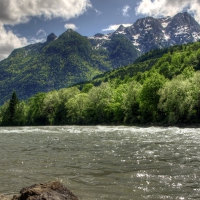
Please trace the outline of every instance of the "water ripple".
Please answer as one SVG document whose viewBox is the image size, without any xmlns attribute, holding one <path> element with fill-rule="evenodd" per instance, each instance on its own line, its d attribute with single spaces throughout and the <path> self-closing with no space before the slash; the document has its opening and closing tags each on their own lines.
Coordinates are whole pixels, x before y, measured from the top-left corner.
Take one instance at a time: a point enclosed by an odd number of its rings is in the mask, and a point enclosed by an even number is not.
<svg viewBox="0 0 200 200">
<path fill-rule="evenodd" d="M 139 127 L 111 126 L 59 126 L 57 127 L 1 127 L 0 130 L 0 176 L 1 184 L 0 193 L 5 193 L 9 194 L 18 192 L 21 188 L 35 183 L 53 180 L 59 180 L 65 184 L 76 194 L 83 200 L 105 199 L 123 199 L 121 200 L 142 199 L 200 199 L 200 191 L 199 187 L 200 183 L 200 141 L 199 128 L 187 128 L 183 129 L 175 127 L 153 127 L 143 128 Z"/>
</svg>

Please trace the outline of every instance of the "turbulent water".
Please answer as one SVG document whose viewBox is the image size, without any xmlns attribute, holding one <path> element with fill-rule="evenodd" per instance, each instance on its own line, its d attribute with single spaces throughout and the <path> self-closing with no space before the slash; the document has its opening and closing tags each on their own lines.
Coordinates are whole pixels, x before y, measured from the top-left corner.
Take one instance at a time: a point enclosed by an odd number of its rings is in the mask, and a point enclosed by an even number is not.
<svg viewBox="0 0 200 200">
<path fill-rule="evenodd" d="M 94 126 L 90 127 L 70 126 L 60 126 L 58 127 L 4 127 L 0 128 L 0 193 L 9 194 L 18 193 L 21 188 L 37 183 L 45 182 L 53 180 L 59 180 L 77 195 L 81 200 L 96 200 L 101 199 L 106 200 L 121 199 L 119 200 L 166 199 L 200 199 L 200 128 L 191 129 L 148 127 L 150 128 L 128 127 L 112 127 Z"/>
</svg>

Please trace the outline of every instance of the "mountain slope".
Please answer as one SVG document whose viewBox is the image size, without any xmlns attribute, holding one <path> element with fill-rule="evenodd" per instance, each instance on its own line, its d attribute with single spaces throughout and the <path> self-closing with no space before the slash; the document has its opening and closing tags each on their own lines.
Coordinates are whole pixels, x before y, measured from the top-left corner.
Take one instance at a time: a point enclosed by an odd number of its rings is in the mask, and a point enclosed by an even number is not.
<svg viewBox="0 0 200 200">
<path fill-rule="evenodd" d="M 171 79 L 182 73 L 185 69 L 187 73 L 194 71 L 200 71 L 200 41 L 191 44 L 179 45 L 167 48 L 155 50 L 147 53 L 138 58 L 134 63 L 127 66 L 116 69 L 94 77 L 92 81 L 84 83 L 78 85 L 80 89 L 84 88 L 84 85 L 91 84 L 95 86 L 99 86 L 102 82 L 114 82 L 118 84 L 121 82 L 125 82 L 134 80 L 139 81 L 148 77 L 148 73 L 157 71 L 159 74 L 164 75 L 167 79 Z"/>
<path fill-rule="evenodd" d="M 20 99 L 25 99 L 39 92 L 44 92 L 69 86 L 76 83 L 90 80 L 95 76 L 104 72 L 133 62 L 138 56 L 138 52 L 132 44 L 126 38 L 121 36 L 112 39 L 106 44 L 108 49 L 94 49 L 91 44 L 90 40 L 74 31 L 69 29 L 57 38 L 53 33 L 49 35 L 45 43 L 40 43 L 14 50 L 8 58 L 0 62 L 0 94 L 1 98 L 0 103 L 3 103 L 15 89 Z"/>
<path fill-rule="evenodd" d="M 150 17 L 139 19 L 130 27 L 125 27 L 121 25 L 115 32 L 108 34 L 97 34 L 92 37 L 85 37 L 74 31 L 69 29 L 58 37 L 52 33 L 47 38 L 47 42 L 30 45 L 19 49 L 14 50 L 8 58 L 0 62 L 0 104 L 10 98 L 11 93 L 15 90 L 20 99 L 25 99 L 39 92 L 46 92 L 52 90 L 70 86 L 74 84 L 91 80 L 92 78 L 105 72 L 131 64 L 141 55 L 155 49 L 160 49 L 172 46 L 195 42 L 200 39 L 200 26 L 190 14 L 186 13 L 179 13 L 173 17 L 161 18 L 157 19 Z M 143 67 L 145 69 L 151 67 L 151 65 Z M 136 71 L 140 71 L 138 66 Z"/>
<path fill-rule="evenodd" d="M 19 102 L 14 92 L 11 99 L 14 104 L 6 103 L 0 109 L 0 125 L 44 125 L 92 125 L 96 124 L 119 125 L 125 124 L 134 125 L 142 124 L 155 125 L 186 125 L 186 123 L 194 124 L 195 123 L 199 124 L 200 120 L 200 105 L 199 100 L 200 92 L 199 88 L 200 80 L 200 41 L 195 43 L 185 45 L 175 46 L 165 49 L 150 52 L 136 60 L 134 64 L 108 72 L 90 82 L 63 89 L 51 91 L 47 93 L 39 93 L 33 96 L 26 102 Z M 14 109 L 10 110 L 10 106 L 14 105 Z"/>
</svg>

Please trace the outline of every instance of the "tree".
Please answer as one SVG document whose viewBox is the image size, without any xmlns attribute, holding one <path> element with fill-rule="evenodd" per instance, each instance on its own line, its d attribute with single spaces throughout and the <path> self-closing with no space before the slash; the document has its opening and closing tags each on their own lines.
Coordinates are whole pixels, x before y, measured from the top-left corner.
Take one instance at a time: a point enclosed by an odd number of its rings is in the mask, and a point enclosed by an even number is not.
<svg viewBox="0 0 200 200">
<path fill-rule="evenodd" d="M 82 89 L 81 92 L 84 93 L 88 93 L 90 89 L 94 86 L 92 83 L 87 83 L 89 84 L 85 84 Z"/>
<path fill-rule="evenodd" d="M 10 100 L 7 100 L 0 108 L 0 123 L 2 126 L 4 122 L 5 124 L 5 117 L 7 117 L 8 116 L 7 111 L 8 113 L 8 108 Z"/>
<path fill-rule="evenodd" d="M 200 118 L 200 92 L 199 88 L 200 82 L 200 72 L 198 71 L 195 73 L 194 73 L 193 77 L 189 77 L 191 78 L 189 79 L 191 83 L 192 89 L 193 104 L 194 106 L 193 115 L 194 113 L 195 111 L 196 117 L 195 115 L 196 119 L 196 123 L 197 121 L 199 124 Z M 194 121 L 194 116 L 192 116 L 193 118 L 192 120 Z"/>
<path fill-rule="evenodd" d="M 44 99 L 46 95 L 45 93 L 39 93 L 35 95 L 28 100 L 28 104 L 27 119 L 27 123 L 30 125 L 43 125 L 47 124 L 47 117 L 44 115 L 43 110 Z"/>
<path fill-rule="evenodd" d="M 198 88 L 199 86 L 196 87 L 194 82 L 195 82 L 194 78 L 192 77 L 189 79 L 185 79 L 185 75 L 180 75 L 170 81 L 166 82 L 163 86 L 159 91 L 158 94 L 160 95 L 159 106 L 158 106 L 160 110 L 164 111 L 166 116 L 167 122 L 171 124 L 180 123 L 190 122 L 194 117 L 196 114 L 195 107 L 197 103 L 195 99 L 197 96 L 196 92 L 195 87 Z"/>
<path fill-rule="evenodd" d="M 19 102 L 16 92 L 13 92 L 12 95 L 11 100 L 10 98 L 9 104 L 5 113 L 4 114 L 2 121 L 2 125 L 6 125 L 10 126 L 14 125 L 18 125 L 17 122 L 17 117 L 16 119 L 17 111 L 17 107 L 19 103 Z"/>
<path fill-rule="evenodd" d="M 17 106 L 15 117 L 15 125 L 19 125 L 21 126 L 26 124 L 27 120 L 27 106 L 25 102 L 24 101 L 20 101 Z"/>
<path fill-rule="evenodd" d="M 87 119 L 89 123 L 97 124 L 98 123 L 108 123 L 110 119 L 107 119 L 106 110 L 111 100 L 112 96 L 112 89 L 109 84 L 110 83 L 102 83 L 101 85 L 97 87 L 93 87 L 89 92 L 88 95 L 88 99 L 86 111 Z"/>
<path fill-rule="evenodd" d="M 154 122 L 158 120 L 159 119 L 159 115 L 157 107 L 159 102 L 159 97 L 158 92 L 161 87 L 162 87 L 166 80 L 164 76 L 156 72 L 152 72 L 148 75 L 150 76 L 145 80 L 140 93 L 139 96 L 139 103 L 141 115 L 141 121 L 143 122 L 154 121 Z"/>
<path fill-rule="evenodd" d="M 159 73 L 163 75 L 167 78 L 171 79 L 173 75 L 172 70 L 171 72 L 171 67 L 169 63 L 170 62 L 166 62 L 162 63 L 158 70 L 159 70 Z"/>
<path fill-rule="evenodd" d="M 138 122 L 139 110 L 139 98 L 138 100 L 139 93 L 141 89 L 141 85 L 137 82 L 133 81 L 134 82 L 129 83 L 127 90 L 123 97 L 122 106 L 124 113 L 125 119 L 124 117 L 124 122 L 127 123 L 131 124 L 136 123 Z"/>
<path fill-rule="evenodd" d="M 53 91 L 48 93 L 47 93 L 44 99 L 43 103 L 43 107 L 42 107 L 44 115 L 47 117 L 47 123 L 51 125 L 53 125 L 55 122 L 56 114 L 59 108 L 60 100 L 59 96 L 57 91 Z"/>
<path fill-rule="evenodd" d="M 67 103 L 69 99 L 73 98 L 80 93 L 80 90 L 76 87 L 72 87 L 68 88 L 59 89 L 58 94 L 60 100 L 56 110 L 54 122 L 56 124 L 66 124 L 71 123 L 70 120 L 69 118 L 68 120 L 68 109 L 65 104 Z"/>
<path fill-rule="evenodd" d="M 127 91 L 128 84 L 121 84 L 115 89 L 113 89 L 112 96 L 112 97 L 107 106 L 105 110 L 107 120 L 108 119 L 109 119 L 109 123 L 122 124 L 124 119 L 124 114 L 122 106 L 122 101 L 123 103 L 124 96 Z M 118 84 L 114 84 L 114 86 L 116 85 Z"/>
<path fill-rule="evenodd" d="M 85 114 L 87 102 L 88 94 L 86 93 L 81 93 L 79 94 L 78 94 L 74 97 L 69 99 L 65 105 L 67 109 L 67 118 L 68 118 L 70 123 L 75 124 L 85 124 Z"/>
</svg>

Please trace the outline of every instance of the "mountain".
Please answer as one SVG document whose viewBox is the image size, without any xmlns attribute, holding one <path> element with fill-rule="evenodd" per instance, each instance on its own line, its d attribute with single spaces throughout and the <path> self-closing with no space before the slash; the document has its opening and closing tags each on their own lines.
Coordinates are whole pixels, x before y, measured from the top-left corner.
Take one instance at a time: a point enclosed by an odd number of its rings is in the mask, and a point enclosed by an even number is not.
<svg viewBox="0 0 200 200">
<path fill-rule="evenodd" d="M 196 125 L 200 124 L 200 105 L 199 100 L 200 92 L 199 88 L 200 76 L 200 41 L 194 43 L 170 47 L 165 49 L 158 49 L 147 53 L 136 60 L 133 64 L 110 71 L 98 76 L 91 81 L 82 83 L 72 87 L 52 91 L 45 93 L 39 93 L 31 97 L 29 101 L 22 102 L 17 100 L 17 96 L 14 92 L 9 102 L 0 107 L 0 125 L 9 126 L 24 125 L 28 126 L 35 125 L 93 125 L 97 124 L 108 125 L 164 125 Z"/>
<path fill-rule="evenodd" d="M 70 86 L 76 83 L 82 82 L 90 80 L 95 76 L 104 72 L 132 63 L 138 57 L 139 53 L 129 40 L 123 36 L 115 36 L 106 43 L 106 49 L 102 48 L 94 49 L 89 39 L 70 29 L 69 29 L 58 37 L 53 33 L 48 36 L 45 43 L 39 43 L 30 45 L 13 51 L 8 58 L 0 62 L 0 105 L 6 100 L 9 99 L 12 92 L 15 91 L 20 99 L 25 99 L 39 92 L 46 92 L 52 90 Z"/>
<path fill-rule="evenodd" d="M 172 17 L 162 18 L 156 19 L 152 17 L 148 17 L 137 20 L 132 26 L 126 27 L 122 25 L 114 32 L 109 34 L 97 34 L 92 37 L 85 37 L 74 31 L 69 29 L 58 37 L 53 33 L 48 36 L 46 42 L 42 43 L 33 44 L 13 51 L 8 58 L 0 62 L 0 105 L 8 99 L 15 90 L 20 99 L 25 99 L 39 92 L 46 92 L 52 90 L 70 86 L 74 84 L 91 80 L 92 78 L 105 72 L 131 64 L 141 55 L 155 49 L 160 49 L 172 46 L 195 42 L 200 39 L 200 26 L 190 14 L 186 13 L 180 13 Z"/>
<path fill-rule="evenodd" d="M 79 84 L 75 85 L 80 89 L 85 88 L 85 86 L 91 85 L 98 86 L 106 82 L 114 83 L 115 87 L 120 84 L 130 82 L 134 80 L 143 84 L 144 79 L 148 78 L 151 73 L 157 72 L 165 77 L 168 81 L 176 78 L 179 74 L 184 74 L 185 77 L 190 77 L 195 70 L 199 74 L 200 66 L 200 41 L 190 44 L 178 45 L 163 49 L 154 50 L 145 54 L 140 57 L 133 63 L 127 66 L 122 67 L 111 71 L 106 72 L 103 74 L 94 77 L 92 81 Z"/>
<path fill-rule="evenodd" d="M 200 38 L 200 26 L 194 18 L 188 13 L 184 12 L 178 14 L 173 17 L 159 18 L 157 19 L 152 17 L 148 17 L 139 19 L 132 25 L 128 27 L 124 27 L 122 24 L 115 32 L 109 34 L 103 35 L 98 34 L 90 38 L 93 42 L 97 48 L 104 46 L 107 41 L 111 40 L 113 36 L 118 35 L 122 35 L 132 42 L 132 43 L 142 54 L 150 51 L 155 49 L 159 49 L 169 47 L 174 45 L 178 45 L 190 43 L 198 41 Z"/>
</svg>

